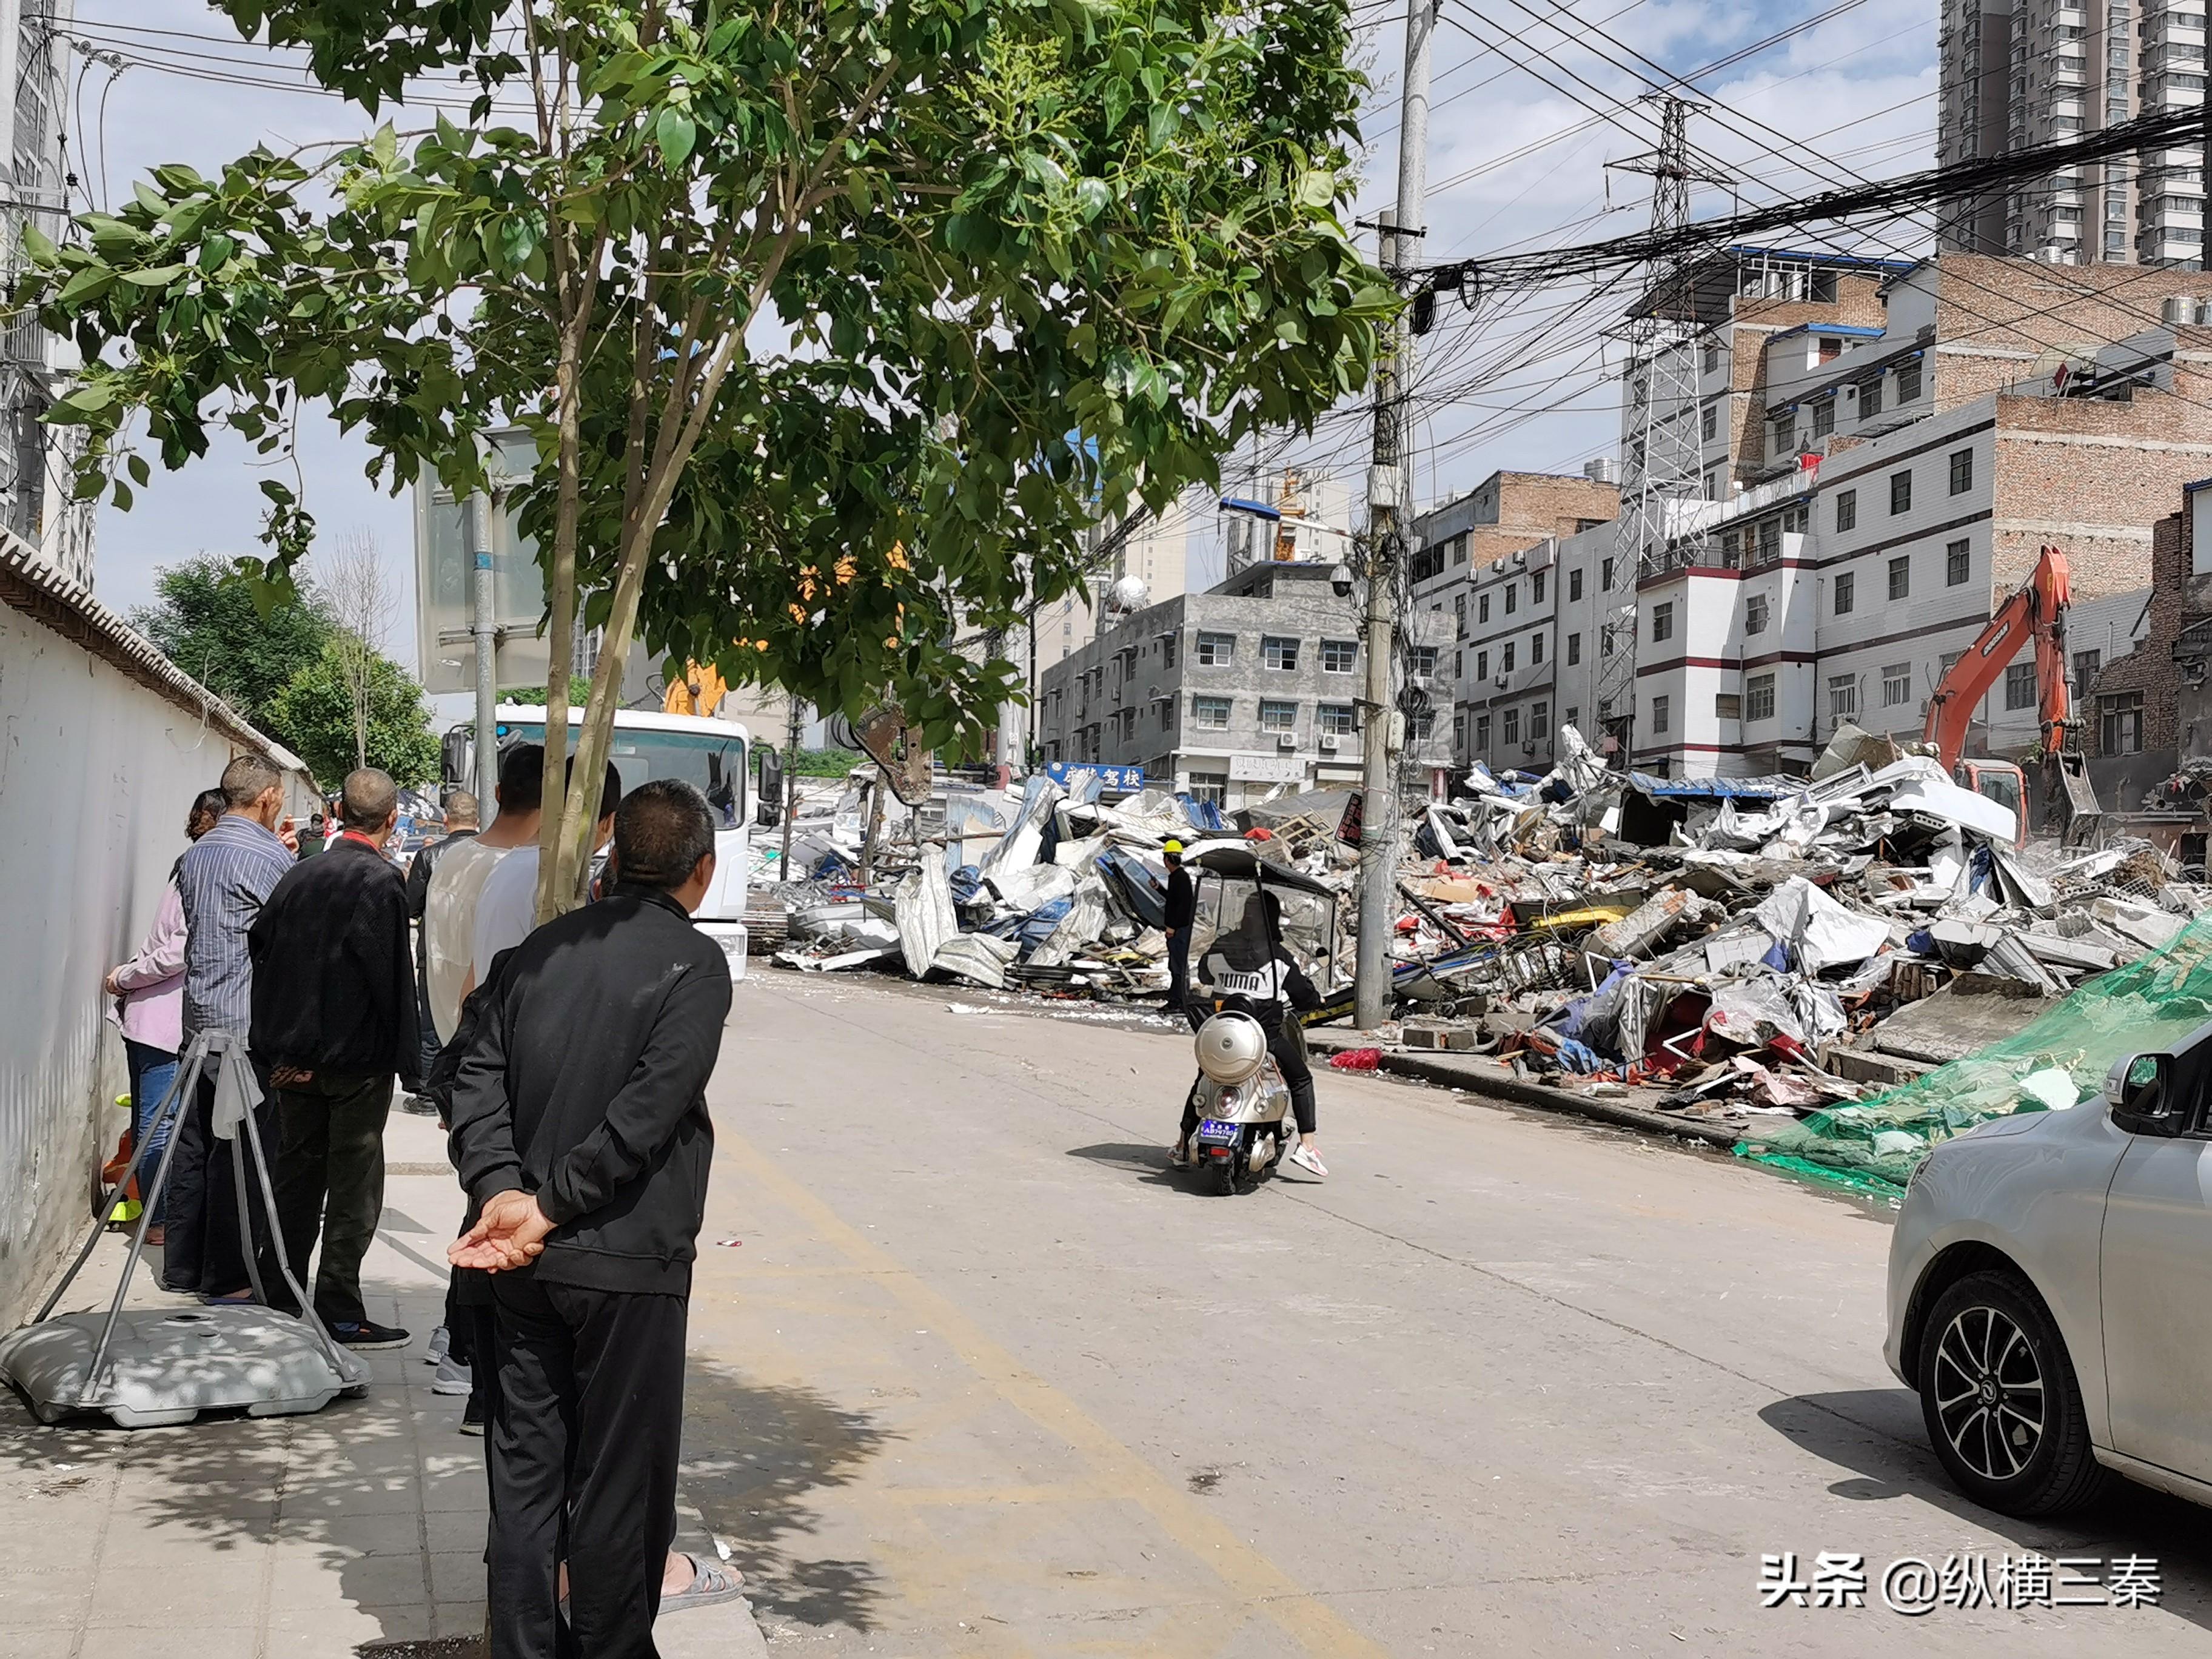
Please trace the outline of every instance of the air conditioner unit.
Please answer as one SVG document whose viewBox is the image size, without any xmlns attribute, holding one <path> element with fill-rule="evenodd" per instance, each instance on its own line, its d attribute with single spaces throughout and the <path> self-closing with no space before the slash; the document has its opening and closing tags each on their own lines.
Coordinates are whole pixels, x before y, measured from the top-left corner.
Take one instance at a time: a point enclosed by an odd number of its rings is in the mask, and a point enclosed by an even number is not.
<svg viewBox="0 0 2212 1659">
<path fill-rule="evenodd" d="M 1278 750 L 1283 751 L 1292 751 L 1297 748 L 1297 738 L 1294 732 L 1282 732 L 1278 734 L 1277 740 Z"/>
<path fill-rule="evenodd" d="M 1321 750 L 1326 753 L 1335 753 L 1340 746 L 1340 739 L 1338 735 L 1331 733 L 1324 733 L 1318 738 L 1318 744 Z"/>
</svg>

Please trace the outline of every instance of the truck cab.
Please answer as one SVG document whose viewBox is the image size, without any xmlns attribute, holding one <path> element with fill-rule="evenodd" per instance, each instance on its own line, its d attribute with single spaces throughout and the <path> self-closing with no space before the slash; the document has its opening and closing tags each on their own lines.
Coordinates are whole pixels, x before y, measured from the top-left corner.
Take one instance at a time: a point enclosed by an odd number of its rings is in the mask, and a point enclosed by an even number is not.
<svg viewBox="0 0 2212 1659">
<path fill-rule="evenodd" d="M 705 795 L 717 818 L 715 880 L 693 919 L 700 930 L 716 940 L 728 957 L 733 977 L 743 977 L 747 945 L 744 921 L 750 872 L 750 768 L 753 739 L 745 726 L 724 720 L 627 709 L 616 712 L 610 754 L 626 792 L 653 778 L 678 777 L 694 784 Z M 502 704 L 496 709 L 496 740 L 502 752 L 512 744 L 543 741 L 546 727 L 544 707 Z M 473 775 L 474 726 L 465 724 L 451 728 L 445 742 L 443 767 L 447 787 L 462 787 Z M 580 736 L 581 710 L 570 711 L 570 752 Z"/>
</svg>

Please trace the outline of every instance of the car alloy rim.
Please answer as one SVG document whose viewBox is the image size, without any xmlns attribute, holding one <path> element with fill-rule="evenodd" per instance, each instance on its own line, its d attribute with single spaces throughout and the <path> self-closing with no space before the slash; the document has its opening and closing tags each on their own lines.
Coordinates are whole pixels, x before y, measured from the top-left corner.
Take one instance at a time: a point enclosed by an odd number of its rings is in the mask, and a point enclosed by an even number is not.
<svg viewBox="0 0 2212 1659">
<path fill-rule="evenodd" d="M 1936 1352 L 1932 1377 L 1937 1417 L 1953 1450 L 1967 1467 L 1985 1479 L 1999 1482 L 2017 1476 L 2033 1458 L 2043 1437 L 2045 1412 L 2045 1383 L 2033 1347 L 2021 1328 L 2002 1311 L 1985 1305 L 1962 1310 L 1945 1329 Z"/>
</svg>

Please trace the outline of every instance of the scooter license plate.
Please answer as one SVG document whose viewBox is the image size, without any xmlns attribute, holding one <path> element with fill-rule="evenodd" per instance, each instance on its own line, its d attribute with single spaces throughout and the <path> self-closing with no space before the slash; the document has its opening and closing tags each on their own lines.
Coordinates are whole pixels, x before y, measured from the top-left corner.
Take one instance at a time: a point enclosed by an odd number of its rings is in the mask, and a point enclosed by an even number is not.
<svg viewBox="0 0 2212 1659">
<path fill-rule="evenodd" d="M 1235 1123 L 1209 1119 L 1201 1121 L 1198 1130 L 1198 1139 L 1204 1144 L 1233 1144 L 1239 1137 L 1240 1127 Z"/>
</svg>

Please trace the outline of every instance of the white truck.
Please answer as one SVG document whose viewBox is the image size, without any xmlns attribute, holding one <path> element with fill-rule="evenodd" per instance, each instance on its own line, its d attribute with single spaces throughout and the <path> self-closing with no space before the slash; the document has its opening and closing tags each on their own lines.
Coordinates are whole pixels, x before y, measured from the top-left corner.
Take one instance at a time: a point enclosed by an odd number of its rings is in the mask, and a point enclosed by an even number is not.
<svg viewBox="0 0 2212 1659">
<path fill-rule="evenodd" d="M 735 978 L 744 975 L 748 939 L 744 921 L 750 870 L 751 736 L 744 726 L 723 720 L 626 709 L 616 712 L 611 752 L 625 792 L 651 779 L 677 777 L 695 784 L 707 797 L 718 818 L 716 878 L 695 917 L 696 925 L 722 945 Z M 543 707 L 502 704 L 496 710 L 496 740 L 502 751 L 512 744 L 544 741 L 546 714 Z M 473 777 L 474 726 L 471 722 L 450 729 L 444 745 L 443 767 L 447 787 L 468 787 Z M 570 752 L 580 733 L 581 711 L 570 711 Z M 487 822 L 492 805 L 483 804 Z"/>
</svg>

